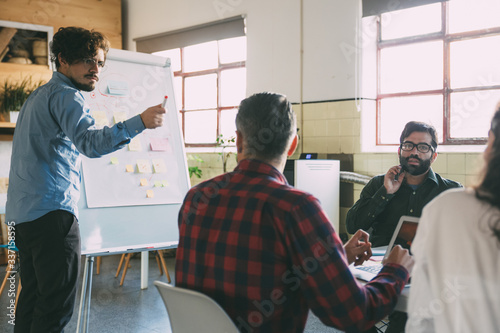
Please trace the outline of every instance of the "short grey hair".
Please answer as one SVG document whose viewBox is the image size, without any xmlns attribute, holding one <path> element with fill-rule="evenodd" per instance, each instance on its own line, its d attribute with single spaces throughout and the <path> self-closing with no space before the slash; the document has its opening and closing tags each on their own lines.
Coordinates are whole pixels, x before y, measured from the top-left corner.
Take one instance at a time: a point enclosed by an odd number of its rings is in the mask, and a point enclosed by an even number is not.
<svg viewBox="0 0 500 333">
<path fill-rule="evenodd" d="M 290 142 L 296 133 L 296 117 L 291 105 L 285 95 L 268 92 L 264 92 L 255 94 L 243 100 L 240 104 L 236 119 L 236 125 L 237 129 L 242 135 L 244 140 L 243 144 L 249 157 L 266 160 L 273 160 L 282 156 L 289 147 Z"/>
</svg>

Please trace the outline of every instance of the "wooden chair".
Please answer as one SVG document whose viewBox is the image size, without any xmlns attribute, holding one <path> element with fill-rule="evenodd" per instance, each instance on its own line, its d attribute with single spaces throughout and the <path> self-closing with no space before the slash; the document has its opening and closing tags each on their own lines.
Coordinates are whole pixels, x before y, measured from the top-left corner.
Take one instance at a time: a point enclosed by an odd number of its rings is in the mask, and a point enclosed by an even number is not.
<svg viewBox="0 0 500 333">
<path fill-rule="evenodd" d="M 103 258 L 99 256 L 97 257 L 96 258 L 96 274 L 99 275 L 100 273 L 100 266 L 102 259 Z"/>
<path fill-rule="evenodd" d="M 16 274 L 17 272 L 14 267 L 13 267 L 9 264 L 7 264 L 6 270 L 6 274 L 0 287 L 0 298 L 6 285 L 9 277 L 13 274 Z M 20 278 L 19 276 L 18 282 L 18 286 L 16 296 L 15 305 L 15 309 L 17 308 L 18 300 L 20 292 L 22 287 Z M 13 260 L 17 263 L 18 259 L 17 250 L 17 248 L 15 248 L 14 258 Z M 9 246 L 7 245 L 0 245 L 0 248 L 6 248 Z"/>
<path fill-rule="evenodd" d="M 118 277 L 121 269 L 124 262 L 125 260 L 125 264 L 120 282 L 120 286 L 122 286 L 129 266 L 131 257 L 132 257 L 133 253 L 129 253 L 127 254 L 123 253 L 121 257 L 117 270 L 115 277 Z M 171 283 L 171 279 L 167 268 L 165 260 L 163 256 L 163 250 L 156 250 L 155 253 L 156 260 L 160 271 L 160 275 L 163 275 L 163 271 L 167 277 L 168 282 Z"/>
</svg>

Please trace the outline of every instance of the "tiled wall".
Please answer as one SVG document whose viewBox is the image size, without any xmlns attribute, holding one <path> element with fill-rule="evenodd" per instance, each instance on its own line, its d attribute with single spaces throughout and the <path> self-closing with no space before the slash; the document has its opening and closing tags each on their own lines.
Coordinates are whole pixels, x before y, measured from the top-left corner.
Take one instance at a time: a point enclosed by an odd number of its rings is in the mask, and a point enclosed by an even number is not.
<svg viewBox="0 0 500 333">
<path fill-rule="evenodd" d="M 203 181 L 214 177 L 223 173 L 223 164 L 221 154 L 213 152 L 215 153 L 188 153 L 188 166 L 198 166 L 202 171 L 202 178 L 197 178 L 194 174 L 191 178 L 191 185 L 193 186 Z M 229 157 L 226 166 L 227 171 L 232 171 L 237 165 L 236 161 L 236 157 L 235 153 L 231 153 Z M 200 162 L 195 160 L 189 159 L 189 155 L 196 156 L 204 162 Z"/>
<path fill-rule="evenodd" d="M 298 117 L 299 130 L 304 152 L 315 152 L 320 154 L 337 153 L 354 154 L 354 172 L 370 176 L 386 173 L 390 167 L 398 164 L 397 147 L 394 147 L 394 153 L 362 153 L 360 149 L 360 114 L 357 110 L 356 101 L 334 101 L 332 102 L 310 103 L 303 105 L 303 126 L 300 126 L 301 122 L 300 106 L 293 105 Z M 442 176 L 460 182 L 466 186 L 474 185 L 482 164 L 482 153 L 440 153 L 437 159 L 432 165 L 433 169 Z M 215 154 L 198 154 L 205 162 L 196 164 L 190 161 L 188 165 L 198 165 L 203 171 L 202 179 L 207 179 L 222 173 L 222 162 L 219 155 Z M 340 232 L 345 231 L 345 218 L 348 208 L 340 208 Z M 354 201 L 358 199 L 363 186 L 354 184 Z M 232 170 L 236 164 L 233 154 L 228 165 L 228 170 Z M 191 178 L 193 185 L 202 180 Z M 298 152 L 292 157 L 297 158 Z"/>
<path fill-rule="evenodd" d="M 311 103 L 303 105 L 303 148 L 304 152 L 330 153 L 360 153 L 360 118 L 354 101 L 341 101 L 337 102 Z"/>
</svg>

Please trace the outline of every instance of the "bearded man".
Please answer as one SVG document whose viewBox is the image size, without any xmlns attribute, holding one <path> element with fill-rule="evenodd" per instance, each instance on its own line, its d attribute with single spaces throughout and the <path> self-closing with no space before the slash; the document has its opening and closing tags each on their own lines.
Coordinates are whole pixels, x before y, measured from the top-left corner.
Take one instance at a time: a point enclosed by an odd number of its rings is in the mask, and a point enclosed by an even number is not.
<svg viewBox="0 0 500 333">
<path fill-rule="evenodd" d="M 388 245 L 401 216 L 406 215 L 420 217 L 423 207 L 440 193 L 450 188 L 463 187 L 460 183 L 444 178 L 432 170 L 431 165 L 436 159 L 438 142 L 436 130 L 433 126 L 422 122 L 410 121 L 405 127 L 400 137 L 400 144 L 398 151 L 400 165 L 391 167 L 386 174 L 374 177 L 363 189 L 358 200 L 348 212 L 346 218 L 347 231 L 354 234 L 359 228 L 369 232 L 373 247 Z"/>
<path fill-rule="evenodd" d="M 401 216 L 406 215 L 420 217 L 424 206 L 442 192 L 450 188 L 463 187 L 460 183 L 444 178 L 432 170 L 431 165 L 436 159 L 438 142 L 436 130 L 433 126 L 422 122 L 410 121 L 405 127 L 400 137 L 400 144 L 398 151 L 400 165 L 391 167 L 385 175 L 380 175 L 372 178 L 362 191 L 359 199 L 348 212 L 346 218 L 347 232 L 352 233 L 362 229 L 369 232 L 371 242 L 373 247 L 388 245 Z M 404 333 L 407 316 L 404 312 L 394 311 L 389 317 L 389 324 L 385 333 Z M 377 330 L 373 329 L 365 332 L 374 332 Z"/>
</svg>

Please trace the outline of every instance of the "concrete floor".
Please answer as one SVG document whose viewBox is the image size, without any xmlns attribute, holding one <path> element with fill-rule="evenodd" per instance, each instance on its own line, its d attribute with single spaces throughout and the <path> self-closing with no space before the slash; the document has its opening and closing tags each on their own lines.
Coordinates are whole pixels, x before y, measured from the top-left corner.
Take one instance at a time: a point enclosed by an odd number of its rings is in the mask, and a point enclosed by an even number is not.
<svg viewBox="0 0 500 333">
<path fill-rule="evenodd" d="M 89 332 L 108 333 L 136 333 L 171 332 L 168 316 L 162 300 L 153 283 L 156 279 L 167 282 L 166 275 L 160 275 L 156 260 L 151 252 L 149 262 L 149 282 L 147 290 L 140 290 L 140 254 L 135 255 L 131 262 L 131 266 L 128 270 L 123 286 L 119 286 L 120 276 L 115 279 L 115 274 L 121 255 L 102 257 L 102 261 L 99 275 L 96 274 L 94 265 Z M 8 323 L 7 308 L 9 299 L 6 289 L 0 297 L 0 332 L 6 333 L 13 332 L 13 327 Z M 336 333 L 340 331 L 325 326 L 310 312 L 305 333 Z M 76 332 L 78 318 L 81 289 L 81 279 L 73 316 L 66 327 L 65 332 Z M 167 256 L 166 261 L 173 284 L 174 282 L 174 269 L 175 259 Z M 4 277 L 5 266 L 0 266 L 0 279 Z M 82 258 L 82 276 L 83 272 L 84 261 Z"/>
</svg>

